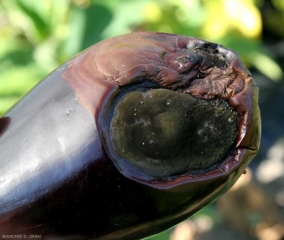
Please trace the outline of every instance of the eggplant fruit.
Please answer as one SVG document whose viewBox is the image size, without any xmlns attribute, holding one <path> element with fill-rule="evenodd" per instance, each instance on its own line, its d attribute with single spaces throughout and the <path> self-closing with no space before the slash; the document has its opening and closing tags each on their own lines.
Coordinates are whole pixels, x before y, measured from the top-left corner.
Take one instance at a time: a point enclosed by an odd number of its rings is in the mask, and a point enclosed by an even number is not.
<svg viewBox="0 0 284 240">
<path fill-rule="evenodd" d="M 258 89 L 249 72 L 240 61 L 236 53 L 217 44 L 190 37 L 163 33 L 145 32 L 137 32 L 100 41 L 55 70 L 42 81 L 0 119 L 0 236 L 38 234 L 44 239 L 138 239 L 153 235 L 169 228 L 192 215 L 226 192 L 237 180 L 258 151 L 260 139 L 260 114 L 258 104 Z"/>
</svg>

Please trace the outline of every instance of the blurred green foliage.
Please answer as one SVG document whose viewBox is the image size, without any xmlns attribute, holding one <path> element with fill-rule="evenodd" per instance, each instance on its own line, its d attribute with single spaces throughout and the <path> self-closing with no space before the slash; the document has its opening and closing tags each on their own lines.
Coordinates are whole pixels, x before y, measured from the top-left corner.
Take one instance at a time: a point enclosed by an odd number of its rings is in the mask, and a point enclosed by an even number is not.
<svg viewBox="0 0 284 240">
<path fill-rule="evenodd" d="M 42 1 L 28 0 L 0 0 L 0 115 L 50 72 L 79 52 L 93 44 L 103 39 L 133 31 L 158 31 L 189 35 L 220 43 L 238 52 L 245 63 L 249 66 L 254 66 L 271 79 L 276 80 L 280 79 L 283 73 L 280 68 L 273 60 L 261 43 L 262 20 L 258 8 L 262 4 L 262 0 L 156 0 L 152 1 L 148 0 L 92 0 L 46 0 Z M 277 21 L 282 25 L 284 16 L 284 3 L 280 0 L 272 1 L 279 10 L 276 15 L 271 15 L 271 21 Z"/>
</svg>

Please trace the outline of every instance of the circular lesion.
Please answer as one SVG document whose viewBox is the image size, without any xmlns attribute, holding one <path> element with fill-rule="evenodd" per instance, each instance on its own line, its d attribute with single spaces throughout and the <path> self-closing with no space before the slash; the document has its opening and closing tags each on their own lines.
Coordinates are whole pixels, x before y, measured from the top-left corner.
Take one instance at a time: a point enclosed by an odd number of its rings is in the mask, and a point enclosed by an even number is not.
<svg viewBox="0 0 284 240">
<path fill-rule="evenodd" d="M 142 91 L 138 90 L 132 91 L 127 93 L 116 102 L 109 128 L 109 137 L 112 157 L 118 166 L 119 164 L 128 171 L 139 172 L 139 175 L 152 180 L 166 180 L 170 177 L 174 177 L 180 174 L 204 172 L 219 164 L 228 155 L 232 148 L 237 137 L 237 125 L 238 119 L 237 114 L 229 105 L 225 100 L 214 100 L 208 101 L 195 98 L 188 94 L 180 93 L 165 89 L 150 89 Z"/>
</svg>

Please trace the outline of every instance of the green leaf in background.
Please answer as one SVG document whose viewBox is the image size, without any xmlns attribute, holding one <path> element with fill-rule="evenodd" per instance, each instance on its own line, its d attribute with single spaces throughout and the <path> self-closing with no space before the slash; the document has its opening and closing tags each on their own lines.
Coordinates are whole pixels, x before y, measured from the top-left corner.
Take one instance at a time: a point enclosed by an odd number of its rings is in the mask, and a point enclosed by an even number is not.
<svg viewBox="0 0 284 240">
<path fill-rule="evenodd" d="M 268 54 L 263 53 L 260 51 L 255 51 L 257 52 L 252 52 L 249 56 L 250 59 L 254 66 L 263 74 L 270 78 L 271 80 L 276 81 L 280 81 L 283 77 L 283 72 L 279 65 L 271 58 L 270 58 Z"/>
<path fill-rule="evenodd" d="M 39 40 L 44 40 L 49 34 L 50 29 L 49 28 L 49 24 L 46 22 L 44 20 L 40 14 L 40 9 L 43 9 L 40 3 L 40 1 L 32 1 L 24 0 L 26 1 L 21 0 L 17 0 L 16 2 L 18 6 L 20 11 L 25 15 L 29 17 L 33 24 L 35 29 L 35 32 L 38 33 Z"/>
<path fill-rule="evenodd" d="M 112 14 L 110 10 L 104 6 L 98 5 L 91 5 L 89 8 L 85 9 L 84 13 L 85 15 L 85 21 L 83 37 L 83 42 L 81 50 L 87 48 L 96 42 L 100 41 L 104 38 L 102 34 L 105 29 L 111 21 L 112 19 Z"/>
</svg>

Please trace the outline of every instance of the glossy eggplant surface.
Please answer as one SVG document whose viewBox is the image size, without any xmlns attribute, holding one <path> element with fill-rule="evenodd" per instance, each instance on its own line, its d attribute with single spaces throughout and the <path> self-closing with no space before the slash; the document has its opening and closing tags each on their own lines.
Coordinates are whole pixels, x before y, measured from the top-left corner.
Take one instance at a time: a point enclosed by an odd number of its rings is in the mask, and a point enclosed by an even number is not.
<svg viewBox="0 0 284 240">
<path fill-rule="evenodd" d="M 137 32 L 105 40 L 94 45 L 61 66 L 44 79 L 0 119 L 0 236 L 38 234 L 44 239 L 138 239 L 147 237 L 167 229 L 192 215 L 226 192 L 237 180 L 258 151 L 260 139 L 260 115 L 258 105 L 258 89 L 250 74 L 240 61 L 236 53 L 219 45 L 190 37 L 161 33 Z"/>
</svg>

